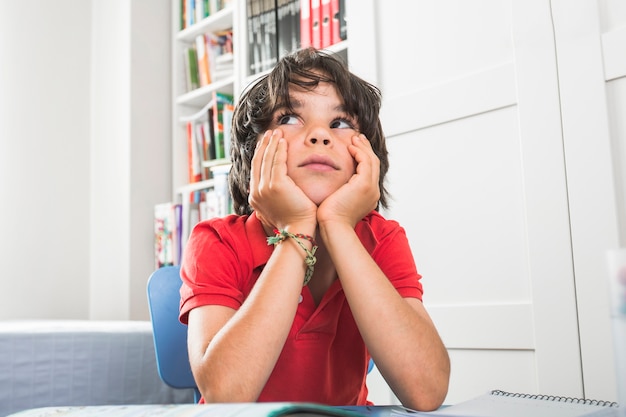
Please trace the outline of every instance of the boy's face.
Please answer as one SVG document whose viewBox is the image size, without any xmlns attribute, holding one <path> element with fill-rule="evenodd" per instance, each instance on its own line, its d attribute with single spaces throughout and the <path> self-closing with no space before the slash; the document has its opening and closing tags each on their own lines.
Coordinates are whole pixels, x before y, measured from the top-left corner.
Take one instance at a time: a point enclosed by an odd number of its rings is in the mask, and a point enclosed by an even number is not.
<svg viewBox="0 0 626 417">
<path fill-rule="evenodd" d="M 353 137 L 359 134 L 357 122 L 344 111 L 343 101 L 332 83 L 320 83 L 313 91 L 292 87 L 289 92 L 293 112 L 286 108 L 279 108 L 274 113 L 270 129 L 280 129 L 287 142 L 287 174 L 317 206 L 350 179 L 355 172 L 355 161 L 348 149 Z"/>
</svg>

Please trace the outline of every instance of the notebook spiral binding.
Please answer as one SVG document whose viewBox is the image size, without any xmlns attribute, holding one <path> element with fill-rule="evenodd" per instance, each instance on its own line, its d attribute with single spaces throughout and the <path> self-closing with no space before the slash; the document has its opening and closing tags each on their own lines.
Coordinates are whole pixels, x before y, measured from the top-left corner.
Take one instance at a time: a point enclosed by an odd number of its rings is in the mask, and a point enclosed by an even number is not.
<svg viewBox="0 0 626 417">
<path fill-rule="evenodd" d="M 501 396 L 522 398 L 542 400 L 570 403 L 602 406 L 609 407 L 619 407 L 619 404 L 616 402 L 579 398 L 559 396 L 536 394 L 513 393 L 500 390 L 493 390 L 490 394 Z"/>
</svg>

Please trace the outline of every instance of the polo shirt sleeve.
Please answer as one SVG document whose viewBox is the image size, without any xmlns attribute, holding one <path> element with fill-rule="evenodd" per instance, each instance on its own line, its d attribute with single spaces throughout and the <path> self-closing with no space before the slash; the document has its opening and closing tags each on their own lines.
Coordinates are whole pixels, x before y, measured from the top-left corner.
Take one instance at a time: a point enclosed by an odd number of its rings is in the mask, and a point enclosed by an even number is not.
<svg viewBox="0 0 626 417">
<path fill-rule="evenodd" d="M 228 216 L 230 217 L 213 219 L 199 223 L 193 230 L 185 247 L 181 269 L 181 276 L 183 283 L 180 290 L 181 299 L 179 320 L 186 325 L 190 309 L 205 305 L 221 305 L 235 309 L 239 308 L 245 298 L 244 293 L 251 269 L 251 251 L 249 245 L 245 244 L 246 240 L 245 221 L 242 217 Z"/>
<path fill-rule="evenodd" d="M 423 289 L 421 281 L 421 276 L 418 272 L 405 230 L 397 221 L 383 219 L 378 213 L 369 217 L 369 224 L 372 235 L 369 238 L 374 240 L 371 245 L 372 249 L 371 254 L 372 257 L 399 293 L 404 297 L 410 297 L 422 300 L 423 293 Z"/>
</svg>

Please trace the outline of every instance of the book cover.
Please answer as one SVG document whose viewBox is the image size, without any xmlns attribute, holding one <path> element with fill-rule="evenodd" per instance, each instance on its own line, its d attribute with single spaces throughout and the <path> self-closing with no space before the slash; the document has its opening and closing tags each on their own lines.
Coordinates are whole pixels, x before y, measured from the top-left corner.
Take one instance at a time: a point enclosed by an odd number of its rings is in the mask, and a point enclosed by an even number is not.
<svg viewBox="0 0 626 417">
<path fill-rule="evenodd" d="M 214 189 L 216 201 L 216 215 L 220 217 L 226 216 L 230 211 L 230 196 L 228 184 L 228 174 L 230 170 L 230 165 L 223 165 L 217 166 L 211 168 L 213 179 L 214 177 Z"/>
<path fill-rule="evenodd" d="M 195 21 L 198 22 L 202 21 L 208 14 L 209 13 L 205 14 L 205 4 L 204 0 L 196 0 L 195 4 L 194 17 Z"/>
<path fill-rule="evenodd" d="M 176 252 L 176 265 L 180 265 L 182 260 L 182 204 L 174 204 L 175 218 L 175 227 L 176 225 L 175 234 L 175 238 L 174 240 Z"/>
<path fill-rule="evenodd" d="M 277 33 L 277 26 L 276 5 L 274 0 L 260 0 L 261 9 L 260 10 L 260 21 L 259 42 L 261 46 L 261 66 L 260 71 L 265 71 L 270 69 L 276 64 L 278 55 L 277 52 L 277 41 L 276 37 Z"/>
<path fill-rule="evenodd" d="M 203 129 L 206 134 L 205 144 L 206 148 L 205 150 L 206 156 L 206 160 L 210 161 L 215 159 L 215 152 L 214 139 L 212 131 L 212 122 L 210 121 L 212 117 L 212 112 L 210 107 L 207 111 L 207 115 L 206 119 L 202 121 Z"/>
<path fill-rule="evenodd" d="M 248 60 L 249 74 L 255 74 L 261 72 L 262 55 L 263 47 L 262 49 L 261 26 L 261 2 L 264 0 L 247 0 L 248 18 L 248 33 L 249 55 Z"/>
<path fill-rule="evenodd" d="M 339 0 L 339 28 L 340 28 L 339 32 L 339 36 L 341 40 L 347 40 L 347 23 L 346 19 L 345 0 Z"/>
<path fill-rule="evenodd" d="M 179 29 L 183 31 L 186 27 L 186 8 L 187 0 L 179 0 L 179 11 L 180 15 L 179 22 Z"/>
<path fill-rule="evenodd" d="M 195 127 L 193 122 L 187 122 L 186 126 L 187 138 L 188 164 L 188 170 L 189 182 L 192 183 L 202 181 L 200 152 L 197 144 L 196 133 Z"/>
<path fill-rule="evenodd" d="M 230 159 L 231 145 L 231 139 L 232 123 L 234 111 L 234 105 L 231 103 L 225 103 L 223 110 L 223 122 L 224 138 L 225 158 Z"/>
<path fill-rule="evenodd" d="M 331 44 L 336 44 L 342 41 L 341 34 L 341 24 L 340 26 L 341 19 L 340 0 L 330 0 L 331 25 Z"/>
<path fill-rule="evenodd" d="M 291 0 L 276 0 L 276 9 L 277 21 L 276 36 L 278 44 L 277 49 L 279 58 L 281 58 L 291 51 L 293 47 L 291 43 L 292 41 L 292 30 L 293 32 L 291 17 Z"/>
<path fill-rule="evenodd" d="M 222 159 L 226 158 L 225 141 L 224 135 L 223 112 L 224 106 L 227 104 L 233 105 L 233 96 L 231 95 L 219 92 L 213 92 L 213 105 L 210 111 L 212 122 L 212 138 L 215 149 L 215 159 Z"/>
<path fill-rule="evenodd" d="M 331 10 L 331 0 L 321 0 L 320 7 L 320 23 L 321 27 L 320 32 L 320 43 L 322 48 L 326 48 L 332 44 L 331 29 L 332 25 L 331 24 L 332 19 Z"/>
<path fill-rule="evenodd" d="M 204 123 L 200 122 L 194 123 L 195 133 L 196 145 L 198 149 L 199 158 L 199 162 L 201 169 L 201 179 L 205 180 L 209 178 L 209 172 L 207 168 L 203 168 L 204 162 L 208 160 L 208 144 L 210 140 L 207 136 L 208 132 L 205 131 L 205 127 Z"/>
<path fill-rule="evenodd" d="M 185 2 L 185 28 L 187 28 L 191 26 L 195 23 L 195 0 L 184 0 Z"/>
<path fill-rule="evenodd" d="M 300 0 L 300 48 L 306 48 L 312 45 L 312 32 L 311 9 L 311 0 Z"/>
<path fill-rule="evenodd" d="M 291 47 L 290 52 L 293 52 L 300 48 L 301 25 L 300 8 L 300 0 L 290 0 L 289 4 L 291 27 L 290 34 L 291 32 Z"/>
<path fill-rule="evenodd" d="M 310 9 L 311 31 L 311 45 L 315 48 L 319 49 L 322 48 L 321 27 L 321 5 L 320 0 L 310 0 Z"/>
<path fill-rule="evenodd" d="M 154 206 L 154 240 L 155 262 L 155 267 L 160 268 L 164 266 L 169 266 L 177 264 L 178 260 L 177 251 L 177 229 L 176 208 L 174 203 L 168 202 L 166 203 L 159 203 Z"/>
<path fill-rule="evenodd" d="M 209 65 L 209 73 L 212 82 L 224 78 L 233 74 L 234 68 L 232 34 L 232 29 L 231 29 L 205 34 Z"/>
<path fill-rule="evenodd" d="M 200 86 L 204 86 L 208 85 L 212 82 L 211 78 L 210 69 L 209 57 L 206 36 L 203 34 L 196 36 L 195 40 L 198 66 L 199 82 Z"/>
<path fill-rule="evenodd" d="M 183 50 L 184 57 L 183 55 L 184 62 L 185 76 L 187 91 L 191 91 L 196 89 L 200 86 L 199 82 L 198 73 L 198 64 L 196 51 L 195 47 L 188 47 Z"/>
</svg>

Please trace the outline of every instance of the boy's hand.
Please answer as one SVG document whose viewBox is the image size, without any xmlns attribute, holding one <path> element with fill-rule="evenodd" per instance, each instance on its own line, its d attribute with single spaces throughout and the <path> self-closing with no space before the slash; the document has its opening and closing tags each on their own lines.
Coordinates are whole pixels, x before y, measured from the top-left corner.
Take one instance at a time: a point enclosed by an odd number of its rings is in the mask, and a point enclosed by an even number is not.
<svg viewBox="0 0 626 417">
<path fill-rule="evenodd" d="M 380 196 L 379 182 L 380 166 L 380 161 L 373 151 L 370 143 L 363 134 L 352 137 L 352 143 L 348 148 L 356 163 L 355 173 L 350 180 L 322 202 L 317 211 L 317 220 L 320 225 L 341 223 L 348 224 L 353 228 L 358 222 L 377 206 Z"/>
<path fill-rule="evenodd" d="M 309 233 L 313 233 L 316 226 L 316 206 L 293 181 L 287 174 L 287 144 L 280 129 L 265 133 L 262 139 L 258 141 L 252 161 L 249 200 L 250 206 L 254 209 L 258 218 L 265 224 L 272 227 L 281 229 L 291 225 L 308 225 L 307 229 Z M 304 234 L 304 230 L 298 232 Z"/>
</svg>

